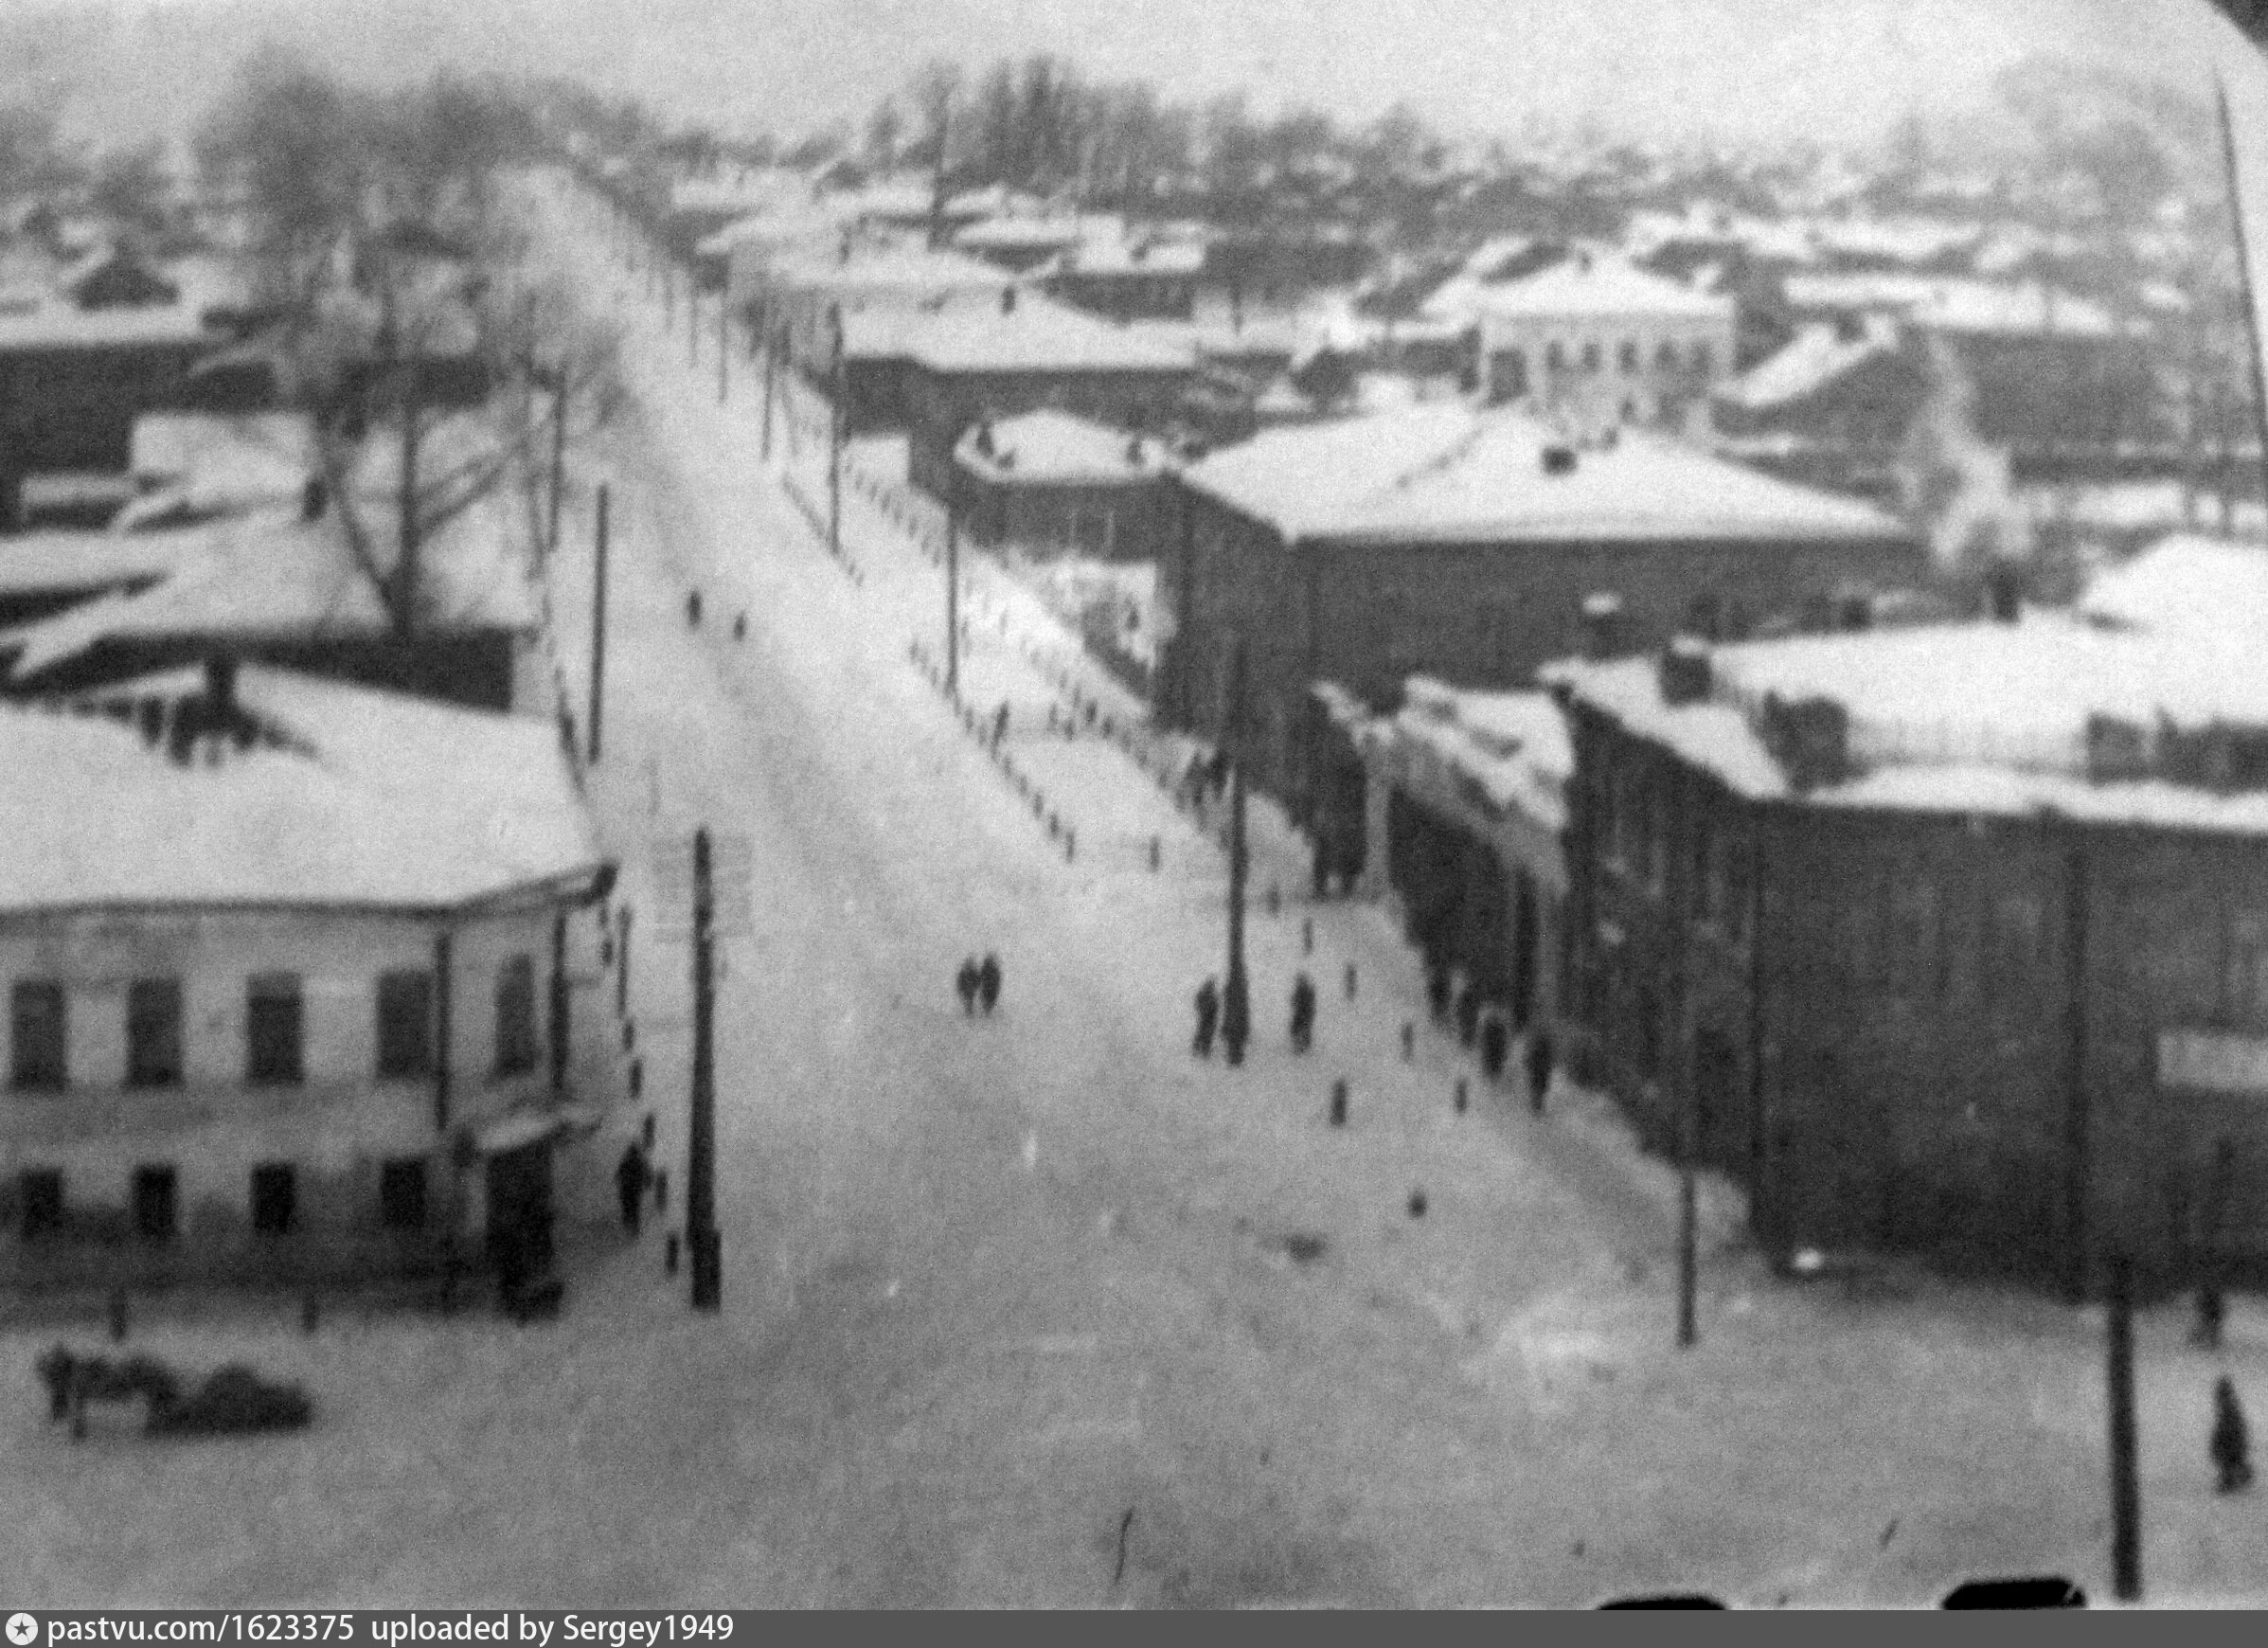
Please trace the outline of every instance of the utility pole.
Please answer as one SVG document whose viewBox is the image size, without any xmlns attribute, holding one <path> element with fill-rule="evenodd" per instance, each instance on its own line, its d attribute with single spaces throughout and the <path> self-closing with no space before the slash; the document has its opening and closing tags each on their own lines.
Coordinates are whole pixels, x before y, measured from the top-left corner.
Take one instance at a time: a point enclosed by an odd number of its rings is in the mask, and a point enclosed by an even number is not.
<svg viewBox="0 0 2268 1648">
<path fill-rule="evenodd" d="M 687 1232 L 691 1266 L 691 1305 L 697 1311 L 713 1313 L 721 1308 L 721 1239 L 715 1225 L 714 1190 L 713 951 L 710 837 L 706 828 L 697 829 L 693 843 L 692 942 L 694 1038 L 688 1136 Z"/>
<path fill-rule="evenodd" d="M 1696 1142 L 1692 1119 L 1689 1112 L 1683 1126 L 1680 1169 L 1677 1344 L 1682 1348 L 1691 1348 L 1697 1341 L 1697 1186 L 1694 1161 Z"/>
<path fill-rule="evenodd" d="M 2110 1467 L 2112 1505 L 2114 1587 L 2120 1601 L 2139 1601 L 2142 1594 L 2140 1518 L 2133 1341 L 2130 1261 L 2122 1251 L 2110 1256 L 2107 1328 Z"/>
<path fill-rule="evenodd" d="M 631 905 L 623 905 L 616 911 L 616 947 L 617 957 L 616 997 L 617 1018 L 627 1018 L 630 988 L 630 951 L 633 913 Z"/>
<path fill-rule="evenodd" d="M 1250 1029 L 1249 985 L 1244 957 L 1244 908 L 1247 873 L 1246 791 L 1243 729 L 1245 709 L 1246 664 L 1244 640 L 1240 633 L 1232 647 L 1227 722 L 1222 745 L 1230 755 L 1230 850 L 1228 903 L 1228 957 L 1223 1012 L 1223 1034 L 1226 1061 L 1232 1066 L 1241 1066 Z"/>
<path fill-rule="evenodd" d="M 767 326 L 763 353 L 763 403 L 761 418 L 761 441 L 759 458 L 768 463 L 771 455 L 775 392 L 776 368 L 777 350 L 776 336 Z"/>
<path fill-rule="evenodd" d="M 2261 345 L 2241 194 L 2238 181 L 2233 126 L 2224 84 L 2216 69 L 2215 85 L 2246 340 L 2246 356 L 2253 400 L 2256 433 L 2259 437 L 2264 482 L 2268 482 L 2268 380 L 2264 382 Z"/>
<path fill-rule="evenodd" d="M 567 392 L 565 372 L 563 365 L 554 385 L 554 418 L 545 557 L 547 565 L 558 547 L 563 505 Z"/>
<path fill-rule="evenodd" d="M 606 617 L 607 566 L 610 495 L 608 485 L 601 483 L 598 492 L 597 506 L 592 643 L 588 713 L 589 730 L 587 760 L 593 765 L 599 760 L 600 751 Z"/>
<path fill-rule="evenodd" d="M 720 293 L 717 309 L 718 393 L 720 405 L 726 403 L 728 395 L 729 332 L 729 308 L 723 293 Z"/>
<path fill-rule="evenodd" d="M 830 398 L 829 525 L 830 552 L 836 558 L 841 559 L 841 469 L 846 432 L 843 401 L 845 384 L 843 322 L 839 306 L 830 306 L 832 338 L 831 392 Z"/>
<path fill-rule="evenodd" d="M 692 271 L 688 268 L 688 369 L 697 368 L 698 364 L 699 316 L 699 286 Z"/>
</svg>

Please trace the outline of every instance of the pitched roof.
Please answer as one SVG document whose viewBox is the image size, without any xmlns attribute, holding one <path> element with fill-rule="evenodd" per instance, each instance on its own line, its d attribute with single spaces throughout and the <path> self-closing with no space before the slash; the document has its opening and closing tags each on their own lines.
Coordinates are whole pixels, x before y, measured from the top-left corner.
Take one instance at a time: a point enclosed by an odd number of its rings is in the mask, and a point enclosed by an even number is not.
<svg viewBox="0 0 2268 1648">
<path fill-rule="evenodd" d="M 305 412 L 221 413 L 160 412 L 140 414 L 133 424 L 129 468 L 138 490 L 163 491 L 200 510 L 297 499 L 307 478 L 318 471 L 313 419 Z"/>
<path fill-rule="evenodd" d="M 1625 430 L 1611 447 L 1582 449 L 1563 474 L 1545 471 L 1545 452 L 1567 444 L 1555 430 L 1515 410 L 1475 410 L 1462 403 L 1424 405 L 1311 426 L 1271 430 L 1210 457 L 1184 473 L 1187 484 L 1276 528 L 1287 538 L 1384 543 L 1817 539 L 1876 542 L 1911 536 L 1899 523 L 1870 506 L 1790 484 L 1721 460 L 1663 437 Z"/>
<path fill-rule="evenodd" d="M 2177 533 L 2092 580 L 2077 604 L 2079 615 L 2097 623 L 2168 636 L 2192 636 L 2205 643 L 2225 643 L 2231 650 L 2256 651 L 2268 641 L 2268 546 Z"/>
<path fill-rule="evenodd" d="M 1433 318 L 1539 318 L 1616 316 L 1681 317 L 1731 320 L 1735 306 L 1729 296 L 1700 292 L 1679 282 L 1638 268 L 1622 258 L 1586 255 L 1559 261 L 1529 276 L 1505 282 L 1482 281 L 1460 276 L 1444 286 L 1422 309 Z"/>
<path fill-rule="evenodd" d="M 1897 352 L 1897 338 L 1878 329 L 1846 341 L 1832 324 L 1813 323 L 1803 326 L 1787 345 L 1734 380 L 1716 387 L 1715 397 L 1730 404 L 1750 411 L 1766 411 L 1804 399 L 1877 355 Z"/>
<path fill-rule="evenodd" d="M 1031 484 L 1086 484 L 1139 482 L 1152 478 L 1170 467 L 1167 450 L 1159 440 L 1141 439 L 1052 408 L 990 423 L 990 452 L 979 441 L 980 429 L 967 432 L 955 449 L 955 458 L 968 469 L 998 479 Z"/>
<path fill-rule="evenodd" d="M 175 671 L 92 693 L 69 707 L 0 707 L 0 759 L 14 780 L 0 789 L 0 827 L 14 849 L 0 860 L 0 911 L 93 905 L 443 907 L 599 872 L 598 842 L 552 724 L 536 718 L 497 714 L 247 665 L 238 672 L 233 693 L 248 717 L 244 744 L 207 734 L 178 762 L 130 718 L 142 698 L 178 704 L 203 692 L 203 671 Z"/>
<path fill-rule="evenodd" d="M 2089 725 L 2104 716 L 2153 737 L 2164 726 L 2194 730 L 2221 723 L 2268 728 L 2268 683 L 2241 663 L 2250 654 L 2200 644 L 2194 635 L 2101 629 L 2066 614 L 2031 611 L 2017 623 L 1969 622 L 1734 644 L 1713 650 L 1711 695 L 1696 704 L 1667 704 L 1654 659 L 1549 664 L 1542 673 L 1583 703 L 1754 798 L 1789 798 L 1798 794 L 1768 746 L 1762 727 L 1766 701 L 1831 700 L 1847 712 L 1850 776 L 1802 794 L 1816 805 L 2009 815 L 2052 813 L 2086 821 L 2268 834 L 2268 792 L 2223 794 L 2161 778 L 2094 781 L 2089 777 Z"/>
<path fill-rule="evenodd" d="M 982 312 L 958 312 L 931 318 L 911 341 L 909 353 L 923 366 L 938 371 L 1185 371 L 1194 369 L 1194 350 L 1187 344 L 1136 328 L 1114 325 L 1067 307 L 1027 295 L 1006 313 L 995 305 Z"/>
<path fill-rule="evenodd" d="M 83 311 L 58 296 L 27 309 L 0 308 L 0 353 L 38 350 L 188 345 L 217 341 L 217 334 L 206 330 L 199 313 L 181 303 Z"/>
</svg>

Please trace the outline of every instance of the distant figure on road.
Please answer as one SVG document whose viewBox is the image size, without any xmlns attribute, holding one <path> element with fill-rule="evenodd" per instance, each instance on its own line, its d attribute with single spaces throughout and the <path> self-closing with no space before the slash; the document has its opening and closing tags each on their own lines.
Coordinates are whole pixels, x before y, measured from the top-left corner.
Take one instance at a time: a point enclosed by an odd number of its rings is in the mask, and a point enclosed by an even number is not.
<svg viewBox="0 0 2268 1648">
<path fill-rule="evenodd" d="M 984 1012 L 988 1015 L 991 1013 L 998 1000 L 1002 986 L 1002 968 L 995 955 L 989 953 L 983 958 L 978 977 L 978 990 L 980 1004 Z"/>
<path fill-rule="evenodd" d="M 1195 1056 L 1209 1059 L 1221 1008 L 1220 994 L 1215 979 L 1209 976 L 1198 988 L 1194 1000 L 1196 1026 L 1191 1050 Z"/>
<path fill-rule="evenodd" d="M 963 1005 L 965 1014 L 973 1015 L 979 987 L 980 968 L 973 956 L 965 958 L 956 972 L 955 982 L 956 992 Z"/>
<path fill-rule="evenodd" d="M 1250 1035 L 1250 1013 L 1243 975 L 1233 971 L 1223 997 L 1221 1031 L 1226 1061 L 1230 1066 L 1241 1066 Z"/>
<path fill-rule="evenodd" d="M 2236 1493 L 2251 1485 L 2253 1470 L 2249 1460 L 2249 1430 L 2230 1377 L 2223 1375 L 2218 1380 L 2214 1390 L 2215 1419 L 2210 1437 L 2210 1455 L 2218 1474 L 2218 1491 L 2223 1495 Z"/>
<path fill-rule="evenodd" d="M 1527 1049 L 1527 1061 L 1531 1107 L 1540 1113 L 1544 1108 L 1553 1069 L 1554 1050 L 1548 1032 L 1540 1024 L 1530 1034 Z"/>
<path fill-rule="evenodd" d="M 733 635 L 736 641 L 744 639 L 747 632 L 747 615 L 743 612 L 736 616 L 733 627 Z"/>
<path fill-rule="evenodd" d="M 1008 701 L 1003 700 L 997 709 L 994 717 L 991 742 L 996 746 L 1004 741 L 1009 728 L 1010 709 Z"/>
<path fill-rule="evenodd" d="M 645 1155 L 637 1141 L 634 1140 L 627 1146 L 617 1164 L 616 1178 L 620 1212 L 624 1227 L 634 1238 L 639 1234 L 644 1197 L 647 1190 L 648 1167 Z"/>
<path fill-rule="evenodd" d="M 1291 994 L 1290 1017 L 1290 1038 L 1293 1050 L 1296 1053 L 1306 1053 L 1311 1047 L 1316 1009 L 1316 994 L 1312 981 L 1303 971 L 1296 976 Z"/>
<path fill-rule="evenodd" d="M 702 617 L 702 597 L 697 589 L 688 593 L 686 605 L 688 626 L 699 626 Z"/>
<path fill-rule="evenodd" d="M 1216 751 L 1209 765 L 1208 779 L 1210 787 L 1217 797 L 1225 791 L 1229 780 L 1230 763 L 1227 751 L 1223 748 Z"/>
<path fill-rule="evenodd" d="M 1447 969 L 1437 964 L 1428 968 L 1425 987 L 1427 1003 L 1432 1017 L 1437 1024 L 1445 1021 L 1449 1011 L 1451 996 L 1451 980 Z"/>
<path fill-rule="evenodd" d="M 2199 1286 L 2196 1301 L 2197 1319 L 2191 1335 L 2192 1342 L 2207 1349 L 2219 1349 L 2222 1343 L 2224 1310 L 2223 1297 L 2217 1283 L 2209 1281 Z"/>
<path fill-rule="evenodd" d="M 1477 1034 L 1480 1008 L 1478 992 L 1469 980 L 1458 993 L 1455 1012 L 1456 1028 L 1461 1045 L 1469 1049 L 1474 1046 Z"/>
<path fill-rule="evenodd" d="M 1484 1075 L 1491 1083 L 1497 1082 L 1504 1070 L 1509 1053 L 1509 1028 L 1502 1012 L 1491 1009 L 1484 1017 L 1480 1030 L 1481 1063 Z"/>
</svg>

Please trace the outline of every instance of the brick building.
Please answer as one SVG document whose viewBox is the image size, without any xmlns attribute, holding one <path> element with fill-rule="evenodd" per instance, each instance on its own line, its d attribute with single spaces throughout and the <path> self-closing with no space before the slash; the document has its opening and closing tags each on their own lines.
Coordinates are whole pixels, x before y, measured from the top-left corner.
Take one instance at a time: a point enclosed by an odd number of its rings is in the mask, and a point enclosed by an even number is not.
<svg viewBox="0 0 2268 1648">
<path fill-rule="evenodd" d="M 1116 326 L 1045 299 L 1016 299 L 1011 294 L 986 311 L 970 311 L 924 327 L 908 344 L 910 365 L 905 383 L 909 433 L 909 475 L 914 484 L 942 498 L 953 483 L 954 452 L 963 435 L 987 418 L 996 421 L 1048 407 L 1127 433 L 1164 433 L 1197 378 L 1195 349 L 1186 340 L 1155 336 L 1136 328 Z"/>
<path fill-rule="evenodd" d="M 1771 1250 L 1874 1248 L 1920 1251 L 1963 1266 L 2058 1276 L 2075 1289 L 2114 1247 L 2162 1278 L 2268 1258 L 2268 698 L 2240 639 L 2190 630 L 2111 629 L 2058 613 L 2018 619 L 1673 650 L 1661 657 L 1552 667 L 1574 718 L 1568 1008 L 1595 1038 L 1598 1068 L 1650 1141 L 1666 1152 L 1685 1148 L 1746 1184 L 1753 1227 Z"/>
<path fill-rule="evenodd" d="M 548 725 L 218 661 L 58 704 L 0 708 L 0 750 L 15 781 L 0 800 L 13 851 L 0 874 L 0 969 L 9 994 L 8 1092 L 0 1098 L 0 1278 L 15 1284 L 151 1285 L 181 1281 L 350 1281 L 492 1261 L 539 1267 L 547 1259 L 556 1173 L 601 1171 L 573 1140 L 596 1127 L 607 1095 L 579 1090 L 566 1057 L 572 1023 L 564 923 L 612 886 L 571 772 Z"/>
<path fill-rule="evenodd" d="M 1393 706 L 1407 676 L 1422 672 L 1466 688 L 1531 687 L 1536 667 L 1581 646 L 1588 605 L 1594 644 L 1611 651 L 1652 647 L 1686 626 L 1740 635 L 1760 625 L 1818 622 L 1830 600 L 1853 584 L 1896 587 L 1918 582 L 1924 568 L 1920 541 L 1880 511 L 1730 466 L 1667 439 L 1632 432 L 1578 451 L 1542 423 L 1509 409 L 1479 411 L 1453 403 L 1267 432 L 1182 472 L 1179 539 L 1158 558 L 1162 622 L 1170 627 L 1159 672 L 1158 711 L 1170 725 L 1214 736 L 1225 725 L 1230 657 L 1240 640 L 1245 653 L 1250 773 L 1305 823 L 1360 795 L 1360 779 L 1313 707 L 1312 685 L 1330 681 L 1376 709 Z M 1361 863 L 1359 814 L 1327 820 L 1353 863 Z"/>
</svg>

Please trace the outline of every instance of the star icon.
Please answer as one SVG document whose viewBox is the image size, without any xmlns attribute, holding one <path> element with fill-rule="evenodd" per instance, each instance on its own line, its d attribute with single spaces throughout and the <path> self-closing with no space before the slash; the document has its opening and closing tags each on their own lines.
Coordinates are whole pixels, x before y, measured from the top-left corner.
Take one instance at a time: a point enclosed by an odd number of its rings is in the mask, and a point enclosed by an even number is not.
<svg viewBox="0 0 2268 1648">
<path fill-rule="evenodd" d="M 36 1619 L 27 1613 L 18 1611 L 11 1615 L 7 1621 L 6 1632 L 9 1642 L 16 1648 L 29 1648 L 39 1635 L 39 1627 Z"/>
</svg>

